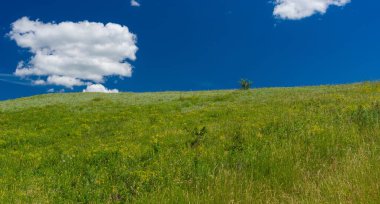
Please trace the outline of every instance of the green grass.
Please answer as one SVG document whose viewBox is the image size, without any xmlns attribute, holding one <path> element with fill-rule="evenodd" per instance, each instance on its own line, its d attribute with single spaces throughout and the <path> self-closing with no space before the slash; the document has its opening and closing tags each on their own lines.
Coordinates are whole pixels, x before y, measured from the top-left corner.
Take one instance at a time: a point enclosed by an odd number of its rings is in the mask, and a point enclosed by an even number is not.
<svg viewBox="0 0 380 204">
<path fill-rule="evenodd" d="M 109 203 L 113 202 L 154 203 L 380 203 L 380 83 L 363 83 L 349 85 L 290 88 L 259 89 L 248 91 L 233 90 L 227 91 L 148 93 L 93 94 L 89 93 L 51 94 L 0 102 L 0 203 Z"/>
</svg>

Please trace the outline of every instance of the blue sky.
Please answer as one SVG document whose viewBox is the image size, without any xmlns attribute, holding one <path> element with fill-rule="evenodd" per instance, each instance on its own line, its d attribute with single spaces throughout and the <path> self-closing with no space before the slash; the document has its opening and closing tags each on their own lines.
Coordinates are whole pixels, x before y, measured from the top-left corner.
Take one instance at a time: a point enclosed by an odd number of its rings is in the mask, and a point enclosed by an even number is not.
<svg viewBox="0 0 380 204">
<path fill-rule="evenodd" d="M 371 80 L 378 80 L 380 76 L 380 13 L 376 11 L 380 6 L 380 1 L 361 1 L 353 0 L 344 5 L 330 5 L 325 13 L 321 14 L 318 10 L 314 13 L 303 16 L 274 16 L 275 4 L 265 0 L 250 1 L 246 0 L 168 0 L 154 1 L 142 0 L 139 7 L 132 7 L 130 0 L 110 0 L 106 1 L 94 0 L 33 0 L 17 0 L 3 2 L 0 11 L 0 100 L 46 93 L 50 90 L 59 91 L 63 89 L 67 92 L 82 91 L 87 85 L 69 87 L 47 84 L 47 78 L 44 85 L 36 85 L 30 80 L 37 80 L 35 76 L 21 78 L 13 75 L 20 61 L 27 61 L 34 55 L 26 48 L 22 48 L 7 35 L 12 29 L 12 23 L 26 16 L 32 22 L 38 20 L 43 24 L 48 23 L 75 22 L 86 21 L 106 24 L 110 22 L 127 27 L 137 38 L 136 60 L 126 60 L 133 68 L 131 77 L 105 76 L 103 81 L 89 81 L 102 84 L 109 89 L 138 92 L 155 91 L 227 89 L 237 88 L 239 79 L 246 78 L 254 81 L 254 87 L 269 87 L 348 83 Z"/>
</svg>

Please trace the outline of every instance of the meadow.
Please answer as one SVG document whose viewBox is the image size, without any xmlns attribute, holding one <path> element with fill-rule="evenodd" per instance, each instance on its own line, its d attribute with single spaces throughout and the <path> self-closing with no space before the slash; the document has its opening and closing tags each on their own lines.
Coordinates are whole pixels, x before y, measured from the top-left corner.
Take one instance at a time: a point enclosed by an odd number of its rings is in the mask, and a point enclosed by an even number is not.
<svg viewBox="0 0 380 204">
<path fill-rule="evenodd" d="M 380 203 L 380 83 L 369 82 L 347 85 L 286 88 L 268 88 L 248 90 L 233 90 L 190 92 L 135 93 L 104 94 L 92 93 L 49 94 L 0 102 L 0 203 L 298 203 Z"/>
</svg>

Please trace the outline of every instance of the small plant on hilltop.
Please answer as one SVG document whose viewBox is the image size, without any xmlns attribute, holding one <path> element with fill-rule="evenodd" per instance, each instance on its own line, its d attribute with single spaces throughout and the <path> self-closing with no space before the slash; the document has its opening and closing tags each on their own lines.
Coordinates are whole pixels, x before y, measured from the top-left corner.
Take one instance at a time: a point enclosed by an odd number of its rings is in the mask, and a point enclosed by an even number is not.
<svg viewBox="0 0 380 204">
<path fill-rule="evenodd" d="M 204 137 L 207 132 L 207 131 L 206 127 L 204 127 L 200 129 L 196 128 L 194 129 L 192 133 L 195 137 L 191 142 L 191 147 L 194 148 L 198 146 L 204 138 Z"/>
<path fill-rule="evenodd" d="M 241 89 L 242 90 L 249 90 L 251 88 L 252 82 L 246 79 L 241 79 L 239 83 L 240 83 Z"/>
</svg>

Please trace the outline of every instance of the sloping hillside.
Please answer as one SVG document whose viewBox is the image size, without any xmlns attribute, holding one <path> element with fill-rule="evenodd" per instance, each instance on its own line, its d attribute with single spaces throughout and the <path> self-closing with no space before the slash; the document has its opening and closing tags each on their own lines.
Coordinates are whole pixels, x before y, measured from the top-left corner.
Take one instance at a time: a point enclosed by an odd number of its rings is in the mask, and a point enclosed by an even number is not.
<svg viewBox="0 0 380 204">
<path fill-rule="evenodd" d="M 11 203 L 124 202 L 147 203 L 216 203 L 288 202 L 317 203 L 325 202 L 380 203 L 380 84 L 374 83 L 335 86 L 261 89 L 249 91 L 232 90 L 228 91 L 102 94 L 81 93 L 69 94 L 51 94 L 0 102 L 0 203 Z"/>
</svg>

